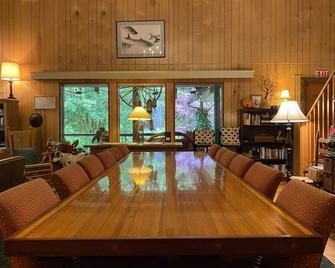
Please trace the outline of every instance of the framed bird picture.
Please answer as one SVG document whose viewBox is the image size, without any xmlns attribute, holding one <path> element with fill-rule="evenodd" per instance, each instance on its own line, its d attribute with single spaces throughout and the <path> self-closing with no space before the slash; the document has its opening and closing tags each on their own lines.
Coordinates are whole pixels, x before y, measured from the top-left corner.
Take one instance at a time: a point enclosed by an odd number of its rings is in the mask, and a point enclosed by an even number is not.
<svg viewBox="0 0 335 268">
<path fill-rule="evenodd" d="M 117 35 L 117 58 L 158 58 L 165 57 L 165 22 L 161 20 L 157 21 L 116 21 Z"/>
</svg>

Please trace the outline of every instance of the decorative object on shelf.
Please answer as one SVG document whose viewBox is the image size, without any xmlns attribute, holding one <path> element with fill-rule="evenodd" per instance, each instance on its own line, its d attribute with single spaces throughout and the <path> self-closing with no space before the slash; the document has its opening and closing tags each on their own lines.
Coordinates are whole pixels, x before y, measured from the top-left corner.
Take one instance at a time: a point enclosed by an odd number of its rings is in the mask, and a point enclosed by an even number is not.
<svg viewBox="0 0 335 268">
<path fill-rule="evenodd" d="M 238 127 L 222 127 L 221 130 L 221 145 L 232 146 L 239 146 L 240 144 L 240 138 L 239 140 L 240 134 L 240 128 Z"/>
<path fill-rule="evenodd" d="M 9 81 L 10 87 L 10 92 L 8 98 L 9 99 L 16 99 L 13 94 L 13 82 L 15 81 L 19 81 L 20 79 L 20 73 L 19 66 L 17 63 L 11 62 L 2 62 L 1 65 L 1 73 L 0 77 L 2 81 L 3 80 Z"/>
<path fill-rule="evenodd" d="M 147 121 L 151 120 L 151 116 L 150 115 L 143 107 L 139 106 L 136 106 L 133 111 L 129 114 L 128 119 L 134 121 L 134 127 L 136 132 L 134 136 L 136 141 L 139 142 L 139 143 L 144 141 L 144 126 L 142 122 L 143 121 Z"/>
<path fill-rule="evenodd" d="M 37 113 L 34 113 L 29 116 L 29 120 L 30 126 L 34 128 L 38 128 L 42 126 L 43 122 L 43 118 L 41 114 Z"/>
<path fill-rule="evenodd" d="M 271 121 L 271 122 L 276 123 L 282 123 L 287 125 L 286 129 L 287 131 L 287 164 L 286 168 L 287 168 L 288 177 L 290 177 L 292 168 L 292 162 L 291 164 L 292 154 L 292 146 L 291 127 L 292 123 L 300 123 L 307 122 L 309 121 L 307 117 L 303 114 L 297 102 L 298 101 L 290 101 L 285 100 L 281 104 L 279 109 L 277 113 Z"/>
<path fill-rule="evenodd" d="M 34 109 L 39 110 L 56 109 L 56 97 L 54 96 L 34 96 Z"/>
<path fill-rule="evenodd" d="M 251 99 L 249 98 L 243 98 L 241 102 L 242 106 L 246 108 L 254 106 L 253 105 L 253 103 Z"/>
<path fill-rule="evenodd" d="M 256 108 L 261 108 L 262 100 L 262 96 L 260 95 L 253 95 L 251 96 L 253 107 Z"/>
<path fill-rule="evenodd" d="M 105 128 L 104 127 L 100 127 L 96 132 L 96 133 L 92 140 L 92 143 L 97 142 L 108 142 L 109 140 L 109 135 Z"/>
<path fill-rule="evenodd" d="M 160 20 L 155 21 L 116 21 L 117 33 L 117 54 L 118 58 L 150 58 L 165 57 L 165 25 L 164 21 Z"/>
</svg>

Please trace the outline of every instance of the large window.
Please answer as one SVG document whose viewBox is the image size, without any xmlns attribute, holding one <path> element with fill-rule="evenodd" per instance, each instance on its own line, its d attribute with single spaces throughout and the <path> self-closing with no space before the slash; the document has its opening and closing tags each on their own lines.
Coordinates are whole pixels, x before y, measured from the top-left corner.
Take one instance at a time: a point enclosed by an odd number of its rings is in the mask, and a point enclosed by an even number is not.
<svg viewBox="0 0 335 268">
<path fill-rule="evenodd" d="M 207 85 L 201 84 L 199 85 L 176 85 L 175 104 L 175 128 L 176 132 L 192 132 L 196 129 L 205 130 L 213 129 L 218 133 L 221 123 L 221 85 Z"/>
<path fill-rule="evenodd" d="M 62 138 L 67 141 L 72 142 L 78 139 L 80 146 L 91 143 L 94 136 L 100 128 L 104 128 L 107 134 L 109 125 L 108 120 L 109 109 L 108 106 L 108 85 L 97 85 L 85 84 L 77 85 L 67 84 L 62 86 L 63 116 Z"/>
<path fill-rule="evenodd" d="M 134 127 L 134 122 L 129 120 L 128 121 L 128 116 L 131 112 L 136 106 L 141 106 L 145 108 L 151 115 L 152 119 L 151 121 L 144 121 L 144 134 L 145 138 L 158 133 L 165 132 L 165 85 L 120 85 L 119 88 L 119 98 L 120 137 L 120 142 L 129 142 L 133 141 L 136 129 Z"/>
</svg>

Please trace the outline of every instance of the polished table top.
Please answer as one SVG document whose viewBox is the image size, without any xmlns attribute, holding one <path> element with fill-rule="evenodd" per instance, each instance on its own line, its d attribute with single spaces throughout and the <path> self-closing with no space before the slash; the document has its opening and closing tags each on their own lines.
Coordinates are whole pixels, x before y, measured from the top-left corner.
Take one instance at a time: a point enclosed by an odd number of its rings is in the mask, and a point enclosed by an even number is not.
<svg viewBox="0 0 335 268">
<path fill-rule="evenodd" d="M 322 237 L 301 225 L 266 198 L 252 189 L 239 178 L 223 168 L 204 153 L 184 152 L 147 152 L 145 153 L 131 153 L 117 165 L 106 172 L 102 177 L 91 182 L 79 192 L 64 201 L 60 205 L 31 225 L 16 234 L 6 241 L 6 253 L 10 256 L 45 256 L 66 255 L 73 256 L 96 255 L 186 255 L 195 254 L 250 255 L 259 255 L 293 253 L 321 253 Z"/>
<path fill-rule="evenodd" d="M 182 142 L 145 142 L 141 143 L 133 142 L 98 142 L 100 143 L 95 143 L 84 145 L 84 147 L 93 148 L 102 148 L 114 146 L 122 144 L 126 145 L 130 148 L 136 147 L 137 148 L 156 147 L 158 148 L 163 147 L 171 147 L 182 148 L 183 146 Z"/>
</svg>

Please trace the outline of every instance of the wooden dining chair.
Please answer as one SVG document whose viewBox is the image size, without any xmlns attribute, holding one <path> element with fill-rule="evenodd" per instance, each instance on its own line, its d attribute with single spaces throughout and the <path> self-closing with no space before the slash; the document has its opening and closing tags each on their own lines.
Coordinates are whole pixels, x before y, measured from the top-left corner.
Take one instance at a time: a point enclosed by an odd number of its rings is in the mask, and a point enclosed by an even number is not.
<svg viewBox="0 0 335 268">
<path fill-rule="evenodd" d="M 53 184 L 56 189 L 56 190 L 59 195 L 60 199 L 64 199 L 73 193 L 77 191 L 90 181 L 89 177 L 88 176 L 82 167 L 78 164 L 74 163 L 74 164 L 69 165 L 62 168 L 53 173 L 52 178 Z"/>
<path fill-rule="evenodd" d="M 212 144 L 208 151 L 208 154 L 214 159 L 216 155 L 216 154 L 221 147 L 217 144 L 213 144 L 213 146 Z"/>
<path fill-rule="evenodd" d="M 228 151 L 229 150 L 225 147 L 221 147 L 216 153 L 214 159 L 219 162 L 220 159 L 224 153 Z"/>
<path fill-rule="evenodd" d="M 116 147 L 120 149 L 124 156 L 128 155 L 130 152 L 130 151 L 127 145 L 123 144 L 118 145 Z"/>
<path fill-rule="evenodd" d="M 53 208 L 59 203 L 59 198 L 54 193 L 50 186 L 43 179 L 39 178 L 32 181 L 27 182 L 0 193 L 0 216 L 1 220 L 0 229 L 3 238 L 6 239 L 16 232 L 39 218 Z M 9 259 L 12 268 L 39 267 L 63 267 L 66 258 L 51 258 L 53 259 L 41 258 L 11 257 Z"/>
<path fill-rule="evenodd" d="M 112 154 L 114 157 L 116 161 L 117 162 L 124 157 L 124 156 L 121 150 L 117 147 L 113 147 L 109 149 L 108 149 Z"/>
<path fill-rule="evenodd" d="M 84 170 L 87 174 L 90 179 L 91 180 L 96 178 L 100 175 L 105 171 L 105 169 L 103 165 L 99 159 L 94 155 L 88 155 L 82 158 L 78 161 L 77 162 Z"/>
<path fill-rule="evenodd" d="M 273 199 L 278 187 L 281 180 L 282 180 L 283 176 L 282 172 L 272 168 L 259 162 L 257 162 L 251 166 L 246 173 L 243 179 L 247 183 L 252 187 L 258 191 L 262 193 L 270 199 Z"/>
<path fill-rule="evenodd" d="M 116 160 L 112 153 L 108 150 L 104 150 L 104 151 L 97 153 L 96 155 L 102 163 L 105 169 L 106 170 L 110 168 L 114 165 L 115 165 L 116 161 Z"/>
<path fill-rule="evenodd" d="M 237 154 L 237 153 L 230 150 L 226 150 L 228 151 L 225 151 L 219 159 L 220 160 L 218 160 L 220 164 L 226 168 L 228 168 L 228 167 L 232 160 Z"/>
<path fill-rule="evenodd" d="M 229 170 L 241 178 L 245 175 L 248 170 L 254 163 L 255 162 L 251 159 L 243 155 L 239 154 L 232 159 L 232 160 L 228 167 Z"/>
<path fill-rule="evenodd" d="M 324 241 L 322 250 L 324 250 L 326 244 L 330 233 L 335 223 L 335 196 L 298 180 L 291 180 L 283 189 L 280 193 L 275 203 L 290 214 L 302 224 L 312 229 L 321 235 Z M 319 268 L 323 254 L 314 254 L 312 255 L 301 255 L 282 257 L 284 256 L 276 257 L 264 257 L 264 263 L 270 267 L 279 267 L 283 268 L 288 267 L 300 267 Z"/>
</svg>

